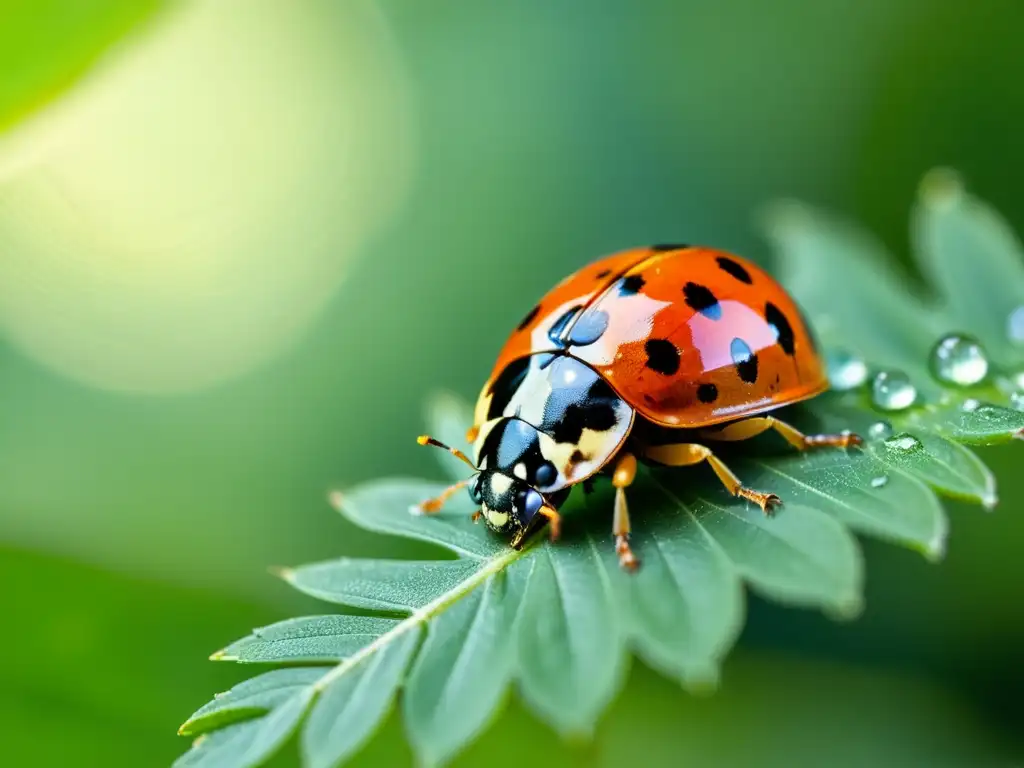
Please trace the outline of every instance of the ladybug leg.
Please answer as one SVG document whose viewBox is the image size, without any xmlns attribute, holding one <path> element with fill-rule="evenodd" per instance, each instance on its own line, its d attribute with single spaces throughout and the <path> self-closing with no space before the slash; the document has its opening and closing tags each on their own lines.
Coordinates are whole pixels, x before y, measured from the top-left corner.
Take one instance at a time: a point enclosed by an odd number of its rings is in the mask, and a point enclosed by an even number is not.
<svg viewBox="0 0 1024 768">
<path fill-rule="evenodd" d="M 628 539 L 631 530 L 625 489 L 630 486 L 635 478 L 637 466 L 636 458 L 631 453 L 625 453 L 618 459 L 613 473 L 612 482 L 616 490 L 614 505 L 613 529 L 620 566 L 628 571 L 634 571 L 639 567 L 640 562 L 633 552 L 629 544 Z"/>
<path fill-rule="evenodd" d="M 694 443 L 681 443 L 646 447 L 644 457 L 667 466 L 687 466 L 707 462 L 730 494 L 757 503 L 765 514 L 771 514 L 773 507 L 783 502 L 777 495 L 758 491 L 744 487 L 737 476 L 706 446 Z"/>
<path fill-rule="evenodd" d="M 790 425 L 771 416 L 753 417 L 732 423 L 719 430 L 709 430 L 701 433 L 702 437 L 710 440 L 727 441 L 738 441 L 748 439 L 769 430 L 774 430 L 799 451 L 820 447 L 839 447 L 844 448 L 861 444 L 862 440 L 859 436 L 848 431 L 838 434 L 806 435 Z"/>
<path fill-rule="evenodd" d="M 422 514 L 426 515 L 435 514 L 439 512 L 447 500 L 469 483 L 472 478 L 459 482 L 447 488 L 440 494 L 436 497 L 425 501 L 412 507 L 410 511 L 414 514 Z M 478 518 L 478 514 L 474 514 L 474 523 Z"/>
</svg>

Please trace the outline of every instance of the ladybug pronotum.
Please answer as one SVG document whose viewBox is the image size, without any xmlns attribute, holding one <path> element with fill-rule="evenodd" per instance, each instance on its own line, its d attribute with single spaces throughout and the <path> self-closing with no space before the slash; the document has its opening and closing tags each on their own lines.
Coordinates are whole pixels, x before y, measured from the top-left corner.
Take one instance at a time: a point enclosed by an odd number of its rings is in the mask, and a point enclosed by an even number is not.
<svg viewBox="0 0 1024 768">
<path fill-rule="evenodd" d="M 621 566 L 632 571 L 639 564 L 629 545 L 630 522 L 625 492 L 636 475 L 637 459 L 660 466 L 685 466 L 707 462 L 730 494 L 756 503 L 767 514 L 781 501 L 777 495 L 747 488 L 705 443 L 744 440 L 773 429 L 798 450 L 829 446 L 844 448 L 862 442 L 856 434 L 807 435 L 768 414 L 771 410 L 816 396 L 829 388 L 823 365 L 812 335 L 794 301 L 770 275 L 749 261 L 720 250 L 682 245 L 660 245 L 618 252 L 581 269 L 554 287 L 523 319 L 507 341 L 475 406 L 474 423 L 467 433 L 475 461 L 425 435 L 418 442 L 448 449 L 473 468 L 474 475 L 419 506 L 420 513 L 436 513 L 450 496 L 465 486 L 480 509 L 473 514 L 520 549 L 527 537 L 547 521 L 552 539 L 560 535 L 559 509 L 574 486 L 600 473 L 609 474 L 616 491 L 612 527 Z"/>
</svg>

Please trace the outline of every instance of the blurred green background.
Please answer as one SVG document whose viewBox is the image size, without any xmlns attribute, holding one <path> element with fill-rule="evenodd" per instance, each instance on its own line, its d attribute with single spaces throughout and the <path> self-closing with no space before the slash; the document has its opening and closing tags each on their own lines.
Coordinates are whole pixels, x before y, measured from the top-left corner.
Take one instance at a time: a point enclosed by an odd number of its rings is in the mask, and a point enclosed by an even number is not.
<svg viewBox="0 0 1024 768">
<path fill-rule="evenodd" d="M 960 169 L 973 189 L 1024 230 L 1024 193 L 1014 169 L 1024 168 L 1023 5 L 1013 0 L 788 0 L 480 3 L 469 0 L 232 0 L 168 3 L 151 0 L 0 0 L 0 557 L 5 631 L 0 634 L 0 727 L 6 766 L 166 766 L 188 746 L 174 731 L 191 711 L 249 671 L 204 661 L 208 654 L 260 624 L 326 608 L 290 592 L 266 568 L 343 555 L 421 556 L 430 550 L 358 531 L 327 508 L 326 491 L 385 474 L 436 474 L 434 457 L 416 446 L 424 397 L 439 388 L 474 397 L 510 327 L 555 281 L 596 256 L 636 244 L 679 241 L 715 244 L 767 263 L 767 248 L 751 223 L 759 204 L 792 195 L 861 219 L 906 259 L 908 209 L 920 175 L 938 163 Z M 995 514 L 952 503 L 949 556 L 939 565 L 892 547 L 867 542 L 867 611 L 848 624 L 750 599 L 750 621 L 715 698 L 694 698 L 635 663 L 629 685 L 589 745 L 564 745 L 514 704 L 461 760 L 461 764 L 692 764 L 1007 765 L 1024 757 L 1023 486 L 1018 447 L 983 454 L 998 472 L 1003 503 Z M 356 762 L 365 766 L 411 763 L 395 717 Z"/>
</svg>

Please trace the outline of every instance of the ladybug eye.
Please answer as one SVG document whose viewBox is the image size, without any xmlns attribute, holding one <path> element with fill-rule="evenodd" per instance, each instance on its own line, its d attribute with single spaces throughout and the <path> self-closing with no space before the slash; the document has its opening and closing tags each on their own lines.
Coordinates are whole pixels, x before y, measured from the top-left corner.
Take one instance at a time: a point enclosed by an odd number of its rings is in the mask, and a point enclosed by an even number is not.
<svg viewBox="0 0 1024 768">
<path fill-rule="evenodd" d="M 524 524 L 527 523 L 535 517 L 544 503 L 542 496 L 536 491 L 532 489 L 519 492 L 519 505 L 522 512 L 521 517 Z"/>
<path fill-rule="evenodd" d="M 474 503 L 479 504 L 482 502 L 482 497 L 480 487 L 480 477 L 478 474 L 470 483 L 468 488 L 471 499 Z"/>
<path fill-rule="evenodd" d="M 535 472 L 535 482 L 537 486 L 546 487 L 554 483 L 557 478 L 557 472 L 554 466 L 551 462 L 545 462 L 537 468 Z"/>
</svg>

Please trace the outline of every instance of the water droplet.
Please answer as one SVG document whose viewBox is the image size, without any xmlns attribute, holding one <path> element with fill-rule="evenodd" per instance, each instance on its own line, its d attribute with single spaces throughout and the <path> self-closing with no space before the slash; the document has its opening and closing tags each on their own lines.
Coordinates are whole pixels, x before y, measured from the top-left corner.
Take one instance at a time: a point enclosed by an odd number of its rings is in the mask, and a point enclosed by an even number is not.
<svg viewBox="0 0 1024 768">
<path fill-rule="evenodd" d="M 880 421 L 871 425 L 868 430 L 868 438 L 875 440 L 883 440 L 892 436 L 893 432 L 893 428 L 891 424 L 885 421 Z"/>
<path fill-rule="evenodd" d="M 917 398 L 917 390 L 906 374 L 900 371 L 883 371 L 876 374 L 872 382 L 872 401 L 879 408 L 890 411 L 904 410 L 914 404 Z"/>
<path fill-rule="evenodd" d="M 1007 321 L 1007 329 L 1009 338 L 1014 342 L 1024 344 L 1024 305 L 1020 305 L 1011 312 Z"/>
<path fill-rule="evenodd" d="M 887 475 L 881 475 L 872 478 L 871 483 L 871 487 L 876 488 L 882 488 L 888 483 L 889 479 Z"/>
<path fill-rule="evenodd" d="M 923 446 L 921 442 L 915 437 L 907 433 L 901 433 L 887 439 L 885 443 L 886 448 L 903 452 L 910 452 L 920 450 Z"/>
<path fill-rule="evenodd" d="M 987 376 L 989 365 L 985 352 L 980 343 L 971 337 L 955 334 L 950 334 L 940 339 L 932 349 L 930 360 L 931 369 L 935 376 L 942 381 L 960 386 L 967 386 L 978 384 Z"/>
<path fill-rule="evenodd" d="M 865 361 L 843 350 L 836 350 L 829 353 L 827 357 L 827 369 L 831 388 L 837 391 L 848 391 L 861 386 L 866 382 L 868 375 L 868 368 Z"/>
<path fill-rule="evenodd" d="M 1021 371 L 1012 377 L 1015 384 L 1019 389 L 1024 390 L 1024 371 Z"/>
<path fill-rule="evenodd" d="M 968 413 L 976 411 L 980 405 L 980 401 L 974 398 L 968 398 L 962 403 L 961 410 Z"/>
<path fill-rule="evenodd" d="M 1012 392 L 1010 398 L 1010 405 L 1017 410 L 1024 411 L 1024 390 Z"/>
</svg>

